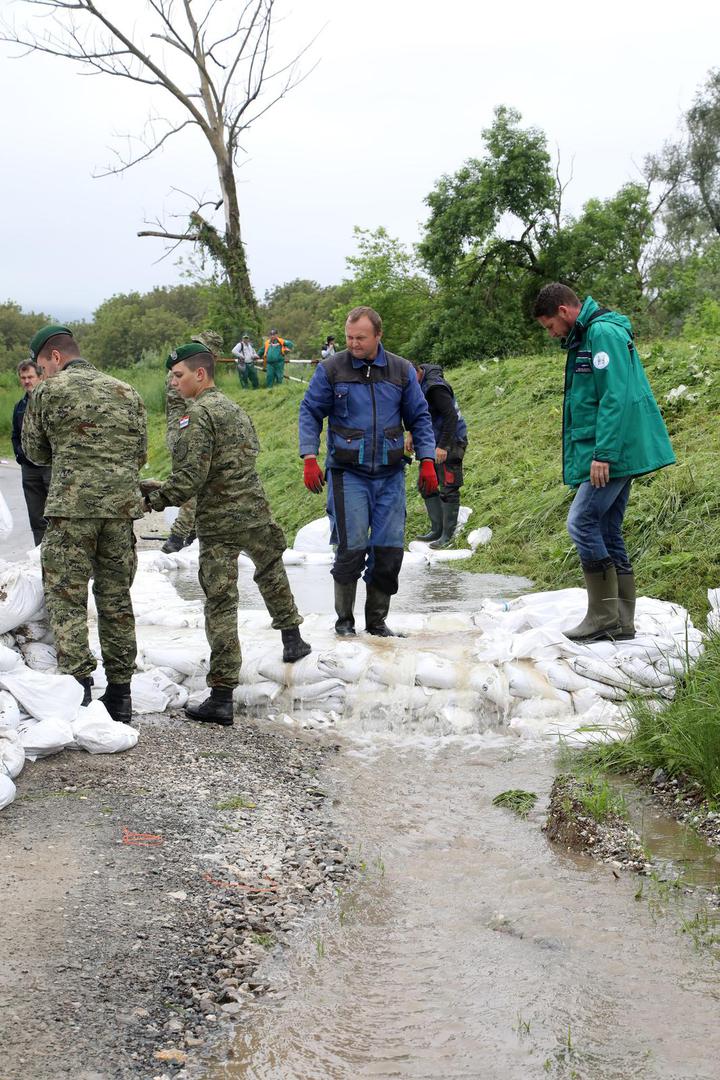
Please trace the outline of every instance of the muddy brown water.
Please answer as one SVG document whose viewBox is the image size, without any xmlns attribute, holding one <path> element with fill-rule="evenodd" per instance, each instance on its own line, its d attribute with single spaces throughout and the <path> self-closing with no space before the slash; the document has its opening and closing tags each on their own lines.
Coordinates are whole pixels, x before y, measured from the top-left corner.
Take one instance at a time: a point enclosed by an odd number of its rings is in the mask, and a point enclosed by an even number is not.
<svg viewBox="0 0 720 1080">
<path fill-rule="evenodd" d="M 359 732 L 346 738 L 322 780 L 333 800 L 336 822 L 361 870 L 358 884 L 296 937 L 290 950 L 269 952 L 262 974 L 278 992 L 251 1005 L 228 1060 L 214 1066 L 208 1080 L 351 1080 L 355 1077 L 514 1080 L 548 1076 L 592 1080 L 648 1078 L 715 1080 L 720 1049 L 720 969 L 701 935 L 684 933 L 702 897 L 689 899 L 657 882 L 622 873 L 550 846 L 540 828 L 556 768 L 556 745 L 514 738 L 499 730 L 468 737 L 405 737 Z M 430 610 L 473 607 L 493 586 L 451 566 L 406 571 L 395 609 Z M 718 881 L 716 854 L 668 819 L 635 801 L 646 840 L 669 877 L 702 863 L 707 884 Z M 526 822 L 491 804 L 495 795 L 512 787 L 537 792 L 537 806 Z M 306 579 L 316 603 L 321 588 L 331 597 L 327 567 L 314 567 Z M 527 584 L 498 580 L 493 595 L 510 595 Z"/>
</svg>

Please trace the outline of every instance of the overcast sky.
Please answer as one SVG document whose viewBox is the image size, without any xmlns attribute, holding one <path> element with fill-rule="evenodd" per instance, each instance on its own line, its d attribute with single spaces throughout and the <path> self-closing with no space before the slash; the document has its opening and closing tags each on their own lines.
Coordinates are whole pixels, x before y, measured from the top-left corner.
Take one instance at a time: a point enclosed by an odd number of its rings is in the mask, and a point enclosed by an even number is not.
<svg viewBox="0 0 720 1080">
<path fill-rule="evenodd" d="M 493 4 L 469 0 L 277 0 L 286 18 L 276 34 L 277 49 L 290 54 L 323 29 L 310 55 L 320 63 L 308 78 L 246 134 L 240 192 L 243 227 L 254 285 L 259 296 L 274 285 L 303 276 L 327 285 L 340 280 L 353 247 L 352 226 L 383 227 L 409 244 L 420 238 L 425 198 L 439 176 L 482 152 L 481 132 L 492 120 L 493 107 L 502 103 L 518 107 L 527 123 L 541 127 L 575 176 L 566 196 L 567 210 L 577 211 L 590 196 L 607 197 L 637 174 L 643 158 L 676 132 L 678 119 L 711 67 L 720 65 L 720 4 L 706 0 L 621 0 L 564 7 L 514 0 Z M 161 155 L 121 176 L 94 180 L 92 174 L 111 159 L 115 133 L 139 131 L 149 110 L 148 91 L 119 79 L 81 77 L 71 63 L 42 55 L 11 60 L 12 48 L 0 45 L 0 92 L 3 104 L 0 197 L 3 215 L 0 297 L 63 319 L 86 317 L 112 294 L 178 282 L 177 254 L 161 262 L 162 241 L 135 237 L 145 221 L 189 207 L 172 189 L 214 196 L 212 159 L 198 134 L 181 134 Z M 141 0 L 105 0 L 105 9 L 116 19 Z M 26 4 L 0 0 L 0 12 L 23 23 Z M 222 0 L 233 11 L 239 0 Z"/>
</svg>

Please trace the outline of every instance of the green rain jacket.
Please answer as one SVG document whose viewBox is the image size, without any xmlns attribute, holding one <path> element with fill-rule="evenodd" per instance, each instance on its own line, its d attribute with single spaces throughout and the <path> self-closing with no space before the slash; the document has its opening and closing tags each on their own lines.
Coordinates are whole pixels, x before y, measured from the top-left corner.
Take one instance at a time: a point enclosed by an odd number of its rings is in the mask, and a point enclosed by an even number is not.
<svg viewBox="0 0 720 1080">
<path fill-rule="evenodd" d="M 563 343 L 568 352 L 565 374 L 563 417 L 563 480 L 572 487 L 589 480 L 591 460 L 609 462 L 611 479 L 644 474 L 674 463 L 675 458 L 666 428 L 634 344 L 630 322 L 624 315 L 601 308 L 591 297 L 586 297 L 574 327 Z"/>
</svg>

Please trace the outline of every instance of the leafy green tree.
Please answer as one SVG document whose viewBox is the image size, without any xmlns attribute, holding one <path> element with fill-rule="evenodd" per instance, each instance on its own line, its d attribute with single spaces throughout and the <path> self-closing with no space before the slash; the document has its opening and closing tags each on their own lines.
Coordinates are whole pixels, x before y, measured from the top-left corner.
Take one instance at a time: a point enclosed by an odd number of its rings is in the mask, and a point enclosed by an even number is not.
<svg viewBox="0 0 720 1080">
<path fill-rule="evenodd" d="M 52 317 L 43 313 L 23 312 L 20 305 L 10 300 L 0 304 L 0 370 L 12 369 L 22 360 L 27 359 L 29 343 L 32 337 L 41 326 L 52 321 Z"/>
<path fill-rule="evenodd" d="M 82 347 L 87 358 L 101 366 L 114 367 L 131 366 L 141 361 L 146 354 L 165 352 L 200 329 L 216 329 L 208 324 L 209 293 L 207 285 L 182 285 L 174 287 L 156 288 L 147 294 L 133 293 L 116 295 L 103 303 L 94 313 L 94 320 L 82 335 Z"/>
<path fill-rule="evenodd" d="M 328 332 L 327 328 L 332 319 L 332 313 L 338 305 L 345 302 L 344 298 L 348 291 L 345 286 L 320 286 L 317 282 L 307 279 L 297 279 L 277 286 L 266 293 L 260 310 L 262 335 L 276 327 L 282 336 L 290 338 L 296 347 L 294 356 L 307 359 L 317 358 L 322 344 Z"/>
</svg>

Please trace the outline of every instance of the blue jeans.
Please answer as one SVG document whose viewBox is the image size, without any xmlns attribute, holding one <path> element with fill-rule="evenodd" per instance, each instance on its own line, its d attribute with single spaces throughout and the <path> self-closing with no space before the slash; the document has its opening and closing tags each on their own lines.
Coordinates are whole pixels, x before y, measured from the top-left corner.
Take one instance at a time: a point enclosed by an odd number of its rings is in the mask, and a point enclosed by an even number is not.
<svg viewBox="0 0 720 1080">
<path fill-rule="evenodd" d="M 592 570 L 597 568 L 596 564 L 612 562 L 618 573 L 631 573 L 632 569 L 622 535 L 622 525 L 630 493 L 632 477 L 624 477 L 609 481 L 605 487 L 593 487 L 588 480 L 579 486 L 568 515 L 567 522 L 568 533 L 575 544 L 584 568 Z"/>
<path fill-rule="evenodd" d="M 363 571 L 366 584 L 372 584 L 387 595 L 394 595 L 398 589 L 398 578 L 403 558 L 406 511 L 404 468 L 383 476 L 361 475 L 341 468 L 327 469 L 328 511 L 332 525 L 331 543 L 336 546 L 336 555 L 331 574 L 339 584 L 350 584 L 358 580 Z"/>
</svg>

